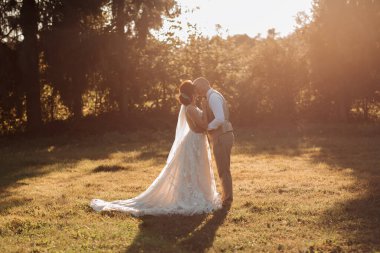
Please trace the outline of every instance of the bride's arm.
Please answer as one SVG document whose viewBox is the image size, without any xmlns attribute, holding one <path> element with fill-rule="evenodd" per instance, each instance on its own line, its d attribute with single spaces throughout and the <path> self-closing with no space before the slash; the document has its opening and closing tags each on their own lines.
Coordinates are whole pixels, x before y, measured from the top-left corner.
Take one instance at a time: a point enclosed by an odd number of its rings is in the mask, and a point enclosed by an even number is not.
<svg viewBox="0 0 380 253">
<path fill-rule="evenodd" d="M 196 125 L 196 126 L 200 128 L 204 131 L 206 131 L 208 126 L 207 117 L 206 113 L 204 112 L 200 115 L 196 108 L 192 106 L 189 106 L 187 112 L 189 117 Z"/>
</svg>

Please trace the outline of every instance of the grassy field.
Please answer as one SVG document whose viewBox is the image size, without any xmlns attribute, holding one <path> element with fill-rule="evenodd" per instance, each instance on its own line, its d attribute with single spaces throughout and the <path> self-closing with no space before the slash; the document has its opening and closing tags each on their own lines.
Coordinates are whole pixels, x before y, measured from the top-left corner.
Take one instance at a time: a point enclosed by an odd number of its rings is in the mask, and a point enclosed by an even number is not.
<svg viewBox="0 0 380 253">
<path fill-rule="evenodd" d="M 124 134 L 113 132 L 97 136 L 70 136 L 4 139 L 0 141 L 0 252 L 305 252 L 380 252 L 380 126 L 338 126 L 322 127 L 313 126 L 281 129 L 271 128 L 241 129 L 236 132 L 236 143 L 233 150 L 232 165 L 235 199 L 229 212 L 220 211 L 213 214 L 190 217 L 156 217 L 134 218 L 129 215 L 116 212 L 96 213 L 88 205 L 91 198 L 99 198 L 110 200 L 131 198 L 143 191 L 154 179 L 163 167 L 174 135 L 172 131 L 149 133 L 139 132 Z"/>
</svg>

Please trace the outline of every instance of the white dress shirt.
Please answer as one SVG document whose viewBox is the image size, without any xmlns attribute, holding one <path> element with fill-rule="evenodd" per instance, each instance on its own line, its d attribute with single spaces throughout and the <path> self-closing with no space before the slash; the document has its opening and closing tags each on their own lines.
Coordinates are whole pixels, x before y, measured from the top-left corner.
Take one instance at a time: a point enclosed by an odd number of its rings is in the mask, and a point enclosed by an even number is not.
<svg viewBox="0 0 380 253">
<path fill-rule="evenodd" d="M 215 117 L 213 121 L 211 121 L 208 125 L 208 130 L 218 129 L 217 128 L 222 125 L 225 120 L 225 117 L 224 113 L 223 106 L 224 101 L 221 95 L 216 91 L 211 88 L 207 91 L 206 97 L 207 95 L 209 106 Z"/>
</svg>

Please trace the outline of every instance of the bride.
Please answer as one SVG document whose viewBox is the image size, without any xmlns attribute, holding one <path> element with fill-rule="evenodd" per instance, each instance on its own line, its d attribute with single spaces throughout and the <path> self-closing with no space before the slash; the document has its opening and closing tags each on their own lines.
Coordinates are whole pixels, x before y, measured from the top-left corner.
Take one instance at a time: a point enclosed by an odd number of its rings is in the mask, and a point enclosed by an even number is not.
<svg viewBox="0 0 380 253">
<path fill-rule="evenodd" d="M 134 216 L 151 215 L 168 215 L 172 214 L 191 215 L 214 211 L 221 208 L 221 200 L 216 188 L 211 162 L 211 155 L 208 141 L 203 129 L 207 129 L 207 115 L 195 105 L 195 97 L 194 86 L 191 81 L 186 81 L 181 84 L 179 100 L 182 105 L 179 113 L 176 131 L 175 139 L 167 159 L 166 164 L 158 176 L 148 188 L 142 193 L 134 198 L 123 200 L 117 200 L 109 202 L 99 199 L 92 199 L 90 205 L 95 211 L 99 211 L 113 210 L 130 213 Z"/>
</svg>

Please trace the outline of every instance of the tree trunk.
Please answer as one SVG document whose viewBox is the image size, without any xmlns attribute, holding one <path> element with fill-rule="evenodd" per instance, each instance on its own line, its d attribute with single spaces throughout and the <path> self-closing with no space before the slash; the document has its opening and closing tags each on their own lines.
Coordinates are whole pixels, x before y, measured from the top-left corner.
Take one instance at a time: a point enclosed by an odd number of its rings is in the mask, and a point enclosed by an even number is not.
<svg viewBox="0 0 380 253">
<path fill-rule="evenodd" d="M 125 81 L 126 80 L 122 77 L 123 73 L 119 73 L 119 88 L 120 92 L 119 97 L 119 106 L 120 112 L 123 117 L 127 117 L 128 113 L 128 100 L 127 93 L 125 85 L 126 85 Z"/>
<path fill-rule="evenodd" d="M 368 116 L 369 109 L 368 102 L 367 98 L 364 98 L 363 104 L 364 120 L 364 121 L 368 121 L 369 119 L 369 114 Z"/>
<path fill-rule="evenodd" d="M 22 49 L 20 53 L 20 63 L 24 85 L 26 86 L 26 101 L 27 123 L 28 130 L 34 131 L 40 127 L 42 123 L 41 108 L 39 74 L 39 56 L 37 35 L 38 31 L 38 9 L 35 0 L 23 0 L 23 4 L 20 13 L 20 24 L 24 38 L 22 45 Z"/>
<path fill-rule="evenodd" d="M 74 88 L 72 96 L 73 96 L 73 104 L 72 111 L 74 115 L 74 119 L 77 120 L 83 117 L 83 101 L 82 97 L 83 91 L 81 87 L 83 87 L 83 83 L 87 81 L 83 73 L 78 72 L 74 74 L 73 80 L 73 84 Z"/>
<path fill-rule="evenodd" d="M 342 95 L 338 102 L 338 109 L 339 121 L 344 122 L 348 122 L 349 116 L 349 105 L 346 98 L 343 96 Z"/>
<path fill-rule="evenodd" d="M 124 29 L 125 25 L 124 19 L 125 13 L 124 14 L 125 4 L 125 0 L 113 0 L 113 13 L 115 20 L 116 32 L 117 36 L 118 54 L 118 58 L 116 61 L 117 66 L 118 84 L 118 91 L 119 89 L 118 100 L 119 108 L 121 116 L 126 117 L 128 113 L 128 101 L 126 87 L 126 72 L 125 74 L 126 69 L 122 63 L 125 63 L 125 52 L 123 46 L 125 43 L 124 39 L 125 35 Z"/>
<path fill-rule="evenodd" d="M 163 111 L 169 111 L 170 105 L 168 104 L 167 91 L 167 86 L 166 81 L 165 79 L 162 83 L 162 104 L 161 106 Z"/>
</svg>

